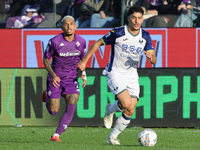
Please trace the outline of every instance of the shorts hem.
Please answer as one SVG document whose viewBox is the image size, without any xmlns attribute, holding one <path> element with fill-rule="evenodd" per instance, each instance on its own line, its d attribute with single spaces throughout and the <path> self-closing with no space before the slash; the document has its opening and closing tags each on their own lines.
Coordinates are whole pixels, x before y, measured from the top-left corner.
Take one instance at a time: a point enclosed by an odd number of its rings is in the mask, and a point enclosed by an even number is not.
<svg viewBox="0 0 200 150">
<path fill-rule="evenodd" d="M 73 93 L 69 93 L 65 94 L 67 93 L 63 94 L 62 95 L 62 96 L 72 94 L 79 94 L 80 96 L 80 92 L 74 93 L 76 92 L 71 92 Z"/>
<path fill-rule="evenodd" d="M 125 89 L 121 91 L 114 96 L 116 96 L 124 92 L 126 89 Z"/>
</svg>

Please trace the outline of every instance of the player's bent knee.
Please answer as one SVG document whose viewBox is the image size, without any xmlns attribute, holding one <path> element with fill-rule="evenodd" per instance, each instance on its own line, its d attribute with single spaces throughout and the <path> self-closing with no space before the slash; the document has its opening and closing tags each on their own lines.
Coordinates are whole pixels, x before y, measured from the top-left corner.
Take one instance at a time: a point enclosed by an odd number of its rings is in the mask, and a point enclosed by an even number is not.
<svg viewBox="0 0 200 150">
<path fill-rule="evenodd" d="M 124 109 L 128 109 L 130 107 L 131 103 L 130 102 L 126 102 L 126 103 L 121 104 Z"/>
<path fill-rule="evenodd" d="M 128 110 L 130 114 L 131 117 L 134 113 L 135 111 L 135 109 L 128 109 Z"/>
</svg>

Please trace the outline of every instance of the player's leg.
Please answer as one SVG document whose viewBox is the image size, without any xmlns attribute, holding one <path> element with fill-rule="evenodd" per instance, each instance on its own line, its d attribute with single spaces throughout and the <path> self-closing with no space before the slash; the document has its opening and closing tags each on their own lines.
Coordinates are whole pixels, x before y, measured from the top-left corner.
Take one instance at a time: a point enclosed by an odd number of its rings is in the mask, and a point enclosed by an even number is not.
<svg viewBox="0 0 200 150">
<path fill-rule="evenodd" d="M 46 107 L 48 111 L 51 115 L 54 115 L 58 113 L 60 106 L 60 101 L 62 85 L 61 83 L 57 83 L 61 86 L 55 87 L 54 87 L 52 83 L 52 79 L 47 78 L 47 87 L 45 91 L 44 91 L 42 95 L 43 99 L 46 99 Z"/>
<path fill-rule="evenodd" d="M 48 111 L 51 115 L 54 115 L 58 113 L 59 112 L 60 104 L 60 99 L 58 98 L 56 99 L 47 99 L 46 103 L 46 107 Z"/>
<path fill-rule="evenodd" d="M 66 104 L 66 108 L 64 113 L 59 122 L 59 124 L 56 131 L 54 135 L 59 137 L 67 128 L 70 124 L 74 114 L 79 97 L 79 88 L 78 84 L 80 83 L 76 82 L 65 82 L 65 84 L 63 84 L 63 89 L 62 94 L 65 100 Z"/>
<path fill-rule="evenodd" d="M 123 108 L 120 101 L 118 100 L 115 101 L 115 102 L 111 104 L 107 104 L 104 118 L 104 124 L 107 129 L 110 129 L 112 127 L 113 119 L 114 112 L 118 112 L 123 111 Z M 107 81 L 108 85 L 110 88 L 110 89 L 114 95 L 118 95 L 116 94 L 119 93 L 123 92 L 126 87 L 124 83 L 122 82 L 124 81 L 119 80 L 121 77 L 121 75 L 116 73 L 109 73 L 107 76 Z"/>
<path fill-rule="evenodd" d="M 122 115 L 117 119 L 116 124 L 113 130 L 109 136 L 107 140 L 108 145 L 109 144 L 113 144 L 118 145 L 120 144 L 118 140 L 117 139 L 118 135 L 127 127 L 130 122 L 132 116 L 135 110 L 135 107 L 137 103 L 137 101 L 139 97 L 139 89 L 138 76 L 137 71 L 133 72 L 129 73 L 131 74 L 122 74 L 124 75 L 118 74 L 117 77 L 114 73 L 114 78 L 112 77 L 109 82 L 107 80 L 109 86 L 111 90 L 114 95 L 117 95 L 118 101 L 119 99 L 118 105 L 118 109 L 119 107 L 122 111 Z M 123 78 L 123 80 L 118 80 L 121 78 Z M 112 106 L 116 108 L 117 108 L 115 104 L 115 107 L 114 105 Z M 108 107 L 111 109 L 113 107 Z"/>
<path fill-rule="evenodd" d="M 59 112 L 60 104 L 61 89 L 61 85 L 58 87 L 57 88 L 53 86 L 51 80 L 50 81 L 47 77 L 47 90 L 44 91 L 42 97 L 44 99 L 46 99 L 42 101 L 45 101 L 46 100 L 46 107 L 48 111 L 51 115 L 54 115 L 58 113 Z M 59 136 L 56 136 L 56 134 L 50 138 L 50 141 L 55 141 L 62 142 L 59 138 Z"/>
<path fill-rule="evenodd" d="M 120 102 L 122 107 L 125 110 L 121 113 L 123 114 L 117 119 L 115 126 L 112 131 L 110 135 L 108 137 L 106 142 L 109 144 L 118 145 L 120 144 L 119 140 L 117 138 L 118 136 L 128 125 L 130 122 L 132 114 L 133 115 L 135 108 L 135 107 L 137 103 L 137 98 L 131 98 L 131 97 L 128 91 L 126 90 L 117 96 Z"/>
<path fill-rule="evenodd" d="M 53 141 L 53 139 L 55 139 L 54 141 L 58 141 L 62 142 L 61 141 L 59 138 L 61 134 L 65 131 L 70 124 L 72 120 L 76 107 L 76 103 L 78 102 L 79 94 L 71 94 L 67 95 L 64 95 L 64 97 L 66 104 L 66 108 L 64 113 L 59 122 L 59 124 L 56 131 L 50 140 Z"/>
<path fill-rule="evenodd" d="M 47 97 L 46 105 L 48 112 L 52 115 L 54 115 L 58 113 L 60 106 L 60 99 L 48 99 Z M 59 134 L 55 133 L 54 134 L 50 139 L 50 141 L 53 141 L 62 142 L 59 138 Z"/>
<path fill-rule="evenodd" d="M 56 87 L 51 86 L 51 82 L 50 84 L 47 88 L 47 92 L 45 93 L 47 93 L 46 100 L 46 107 L 48 111 L 51 115 L 54 115 L 58 113 L 60 106 L 60 96 L 61 92 L 59 88 L 54 88 Z"/>
<path fill-rule="evenodd" d="M 130 101 L 131 103 L 129 107 L 126 108 L 126 107 L 126 104 L 123 106 L 123 100 L 124 100 L 123 96 L 121 94 L 119 97 L 123 98 L 122 102 L 122 106 L 127 109 L 124 110 L 124 112 L 122 112 L 122 114 L 116 121 L 115 127 L 113 129 L 111 133 L 107 139 L 107 143 L 109 144 L 118 145 L 120 144 L 119 140 L 117 138 L 120 133 L 129 125 L 131 118 L 131 117 L 133 114 L 135 110 L 135 107 L 137 103 L 137 99 L 135 98 L 130 98 Z M 123 94 L 125 94 L 124 92 Z"/>
<path fill-rule="evenodd" d="M 123 111 L 123 109 L 119 100 L 116 100 L 114 103 L 110 104 L 111 103 L 107 104 L 104 118 L 104 124 L 107 129 L 110 129 L 112 127 L 113 119 L 114 112 L 118 112 Z"/>
<path fill-rule="evenodd" d="M 120 111 L 122 112 L 128 108 L 130 107 L 131 103 L 131 97 L 128 91 L 126 90 L 124 90 L 124 91 L 117 95 L 117 99 L 119 100 L 117 100 L 112 104 L 108 104 L 106 110 L 107 114 L 110 114 L 114 112 L 120 112 Z"/>
<path fill-rule="evenodd" d="M 76 103 L 78 102 L 79 94 L 68 94 L 70 95 L 66 95 L 64 96 L 66 103 L 66 108 L 64 113 L 61 119 L 60 120 L 59 124 L 57 128 L 56 133 L 60 135 L 65 131 L 70 124 L 72 120 L 76 107 Z"/>
</svg>

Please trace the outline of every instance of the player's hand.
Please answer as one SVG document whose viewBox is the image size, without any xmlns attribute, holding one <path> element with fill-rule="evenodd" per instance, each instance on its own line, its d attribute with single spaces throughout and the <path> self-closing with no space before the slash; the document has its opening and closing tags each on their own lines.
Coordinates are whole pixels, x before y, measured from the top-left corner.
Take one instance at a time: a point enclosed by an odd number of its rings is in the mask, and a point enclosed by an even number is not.
<svg viewBox="0 0 200 150">
<path fill-rule="evenodd" d="M 54 87 L 56 87 L 61 86 L 59 84 L 60 82 L 60 78 L 58 76 L 54 75 L 52 78 L 52 83 Z"/>
<path fill-rule="evenodd" d="M 144 53 L 147 58 L 151 64 L 156 64 L 157 60 L 156 55 L 155 57 L 155 52 L 154 51 L 150 51 L 148 52 L 144 51 Z"/>
<path fill-rule="evenodd" d="M 78 64 L 78 66 L 81 71 L 85 70 L 86 65 L 85 61 L 81 60 L 80 61 Z"/>
<path fill-rule="evenodd" d="M 146 56 L 151 63 L 153 56 L 153 54 L 152 53 L 144 51 L 145 56 Z"/>
<path fill-rule="evenodd" d="M 84 75 L 81 75 L 81 79 L 83 80 L 82 87 L 84 88 L 85 87 L 87 83 L 87 78 L 86 80 Z"/>
</svg>

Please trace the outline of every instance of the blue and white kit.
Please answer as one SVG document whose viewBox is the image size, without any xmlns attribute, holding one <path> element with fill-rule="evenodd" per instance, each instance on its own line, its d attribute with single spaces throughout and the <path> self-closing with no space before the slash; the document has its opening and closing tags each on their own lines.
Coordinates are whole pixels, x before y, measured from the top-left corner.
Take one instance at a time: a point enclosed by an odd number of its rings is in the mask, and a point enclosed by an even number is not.
<svg viewBox="0 0 200 150">
<path fill-rule="evenodd" d="M 139 98 L 139 85 L 138 80 L 137 65 L 139 61 L 140 56 L 143 50 L 146 51 L 150 51 L 155 49 L 152 46 L 152 41 L 149 33 L 146 31 L 140 28 L 139 34 L 135 35 L 134 35 L 128 30 L 128 26 L 124 26 L 116 28 L 115 28 L 110 31 L 107 35 L 103 36 L 101 40 L 103 41 L 104 45 L 107 45 L 111 44 L 111 52 L 109 61 L 103 73 L 103 74 L 107 76 L 107 81 L 110 88 L 114 95 L 117 95 L 124 91 L 125 89 L 129 91 L 130 95 L 135 98 Z"/>
</svg>

